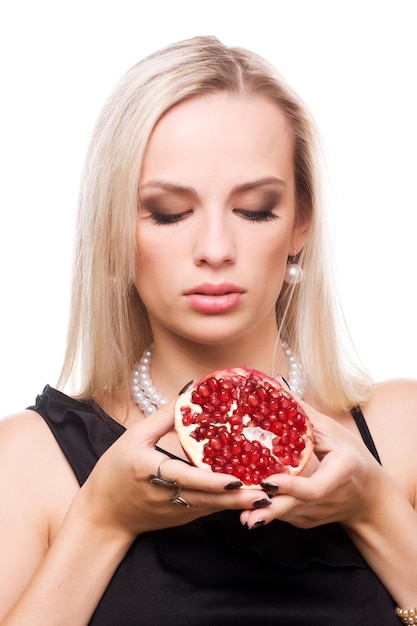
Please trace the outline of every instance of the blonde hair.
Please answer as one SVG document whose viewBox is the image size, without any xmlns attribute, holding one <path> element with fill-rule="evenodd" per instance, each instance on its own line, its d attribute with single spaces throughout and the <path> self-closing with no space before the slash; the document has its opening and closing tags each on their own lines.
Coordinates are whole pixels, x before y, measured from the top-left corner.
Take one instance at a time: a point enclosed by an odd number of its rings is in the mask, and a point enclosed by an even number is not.
<svg viewBox="0 0 417 626">
<path fill-rule="evenodd" d="M 306 373 L 308 395 L 319 398 L 331 409 L 348 408 L 362 401 L 370 391 L 370 381 L 341 342 L 337 310 L 329 269 L 333 265 L 325 255 L 326 245 L 322 212 L 318 210 L 315 135 L 314 128 L 305 107 L 273 67 L 258 55 L 241 48 L 228 48 L 213 37 L 196 37 L 167 47 L 142 60 L 126 73 L 105 105 L 94 130 L 84 169 L 80 194 L 70 321 L 66 356 L 59 383 L 62 388 L 71 379 L 75 380 L 76 396 L 97 398 L 125 384 L 135 361 L 152 339 L 147 315 L 134 286 L 135 258 L 135 236 L 139 178 L 144 152 L 151 133 L 159 118 L 172 106 L 186 99 L 212 92 L 262 96 L 272 101 L 283 111 L 294 134 L 296 199 L 298 219 L 308 219 L 311 224 L 308 242 L 299 256 L 305 274 L 303 282 L 290 288 L 285 284 L 277 302 L 277 317 L 282 338 L 287 340 L 299 356 Z"/>
</svg>

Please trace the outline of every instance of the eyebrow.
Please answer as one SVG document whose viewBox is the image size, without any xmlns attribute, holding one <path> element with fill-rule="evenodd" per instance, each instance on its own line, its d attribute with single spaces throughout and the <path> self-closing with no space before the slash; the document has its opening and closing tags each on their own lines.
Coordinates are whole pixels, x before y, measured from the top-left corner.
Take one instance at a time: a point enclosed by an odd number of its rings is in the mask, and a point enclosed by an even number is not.
<svg viewBox="0 0 417 626">
<path fill-rule="evenodd" d="M 248 191 L 255 189 L 259 187 L 271 185 L 277 185 L 286 186 L 285 181 L 277 177 L 273 176 L 268 176 L 262 178 L 235 186 L 232 190 L 231 195 Z"/>
<path fill-rule="evenodd" d="M 166 191 L 184 195 L 189 195 L 195 197 L 198 195 L 195 189 L 187 186 L 179 185 L 162 180 L 152 180 L 140 186 L 140 190 L 144 190 L 148 188 L 158 188 Z M 274 185 L 286 186 L 285 181 L 275 176 L 267 176 L 256 180 L 237 185 L 231 189 L 231 195 L 253 190 L 259 187 Z"/>
</svg>

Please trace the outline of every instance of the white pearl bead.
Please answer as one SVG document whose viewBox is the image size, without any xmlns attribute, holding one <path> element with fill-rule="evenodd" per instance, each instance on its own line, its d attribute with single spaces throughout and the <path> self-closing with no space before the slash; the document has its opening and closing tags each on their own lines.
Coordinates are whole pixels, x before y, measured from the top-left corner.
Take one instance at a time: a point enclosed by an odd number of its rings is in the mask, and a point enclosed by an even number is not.
<svg viewBox="0 0 417 626">
<path fill-rule="evenodd" d="M 152 349 L 146 349 L 138 363 L 134 366 L 131 377 L 131 391 L 133 399 L 146 416 L 150 415 L 160 408 L 166 405 L 168 401 L 156 390 L 153 384 L 150 371 L 152 356 Z M 304 383 L 305 377 L 300 363 L 286 342 L 282 342 L 282 346 L 287 359 L 289 378 L 288 382 L 291 390 L 301 398 L 304 393 Z"/>
<path fill-rule="evenodd" d="M 285 282 L 289 284 L 293 284 L 293 285 L 298 283 L 302 280 L 303 276 L 303 271 L 300 265 L 294 263 L 290 263 L 286 265 L 285 279 L 284 277 Z"/>
</svg>

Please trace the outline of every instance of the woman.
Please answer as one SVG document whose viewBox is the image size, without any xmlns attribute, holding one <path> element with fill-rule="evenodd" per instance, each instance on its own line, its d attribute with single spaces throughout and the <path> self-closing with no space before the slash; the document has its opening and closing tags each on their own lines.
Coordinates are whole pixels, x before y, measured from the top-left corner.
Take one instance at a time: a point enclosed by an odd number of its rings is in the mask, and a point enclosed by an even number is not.
<svg viewBox="0 0 417 626">
<path fill-rule="evenodd" d="M 1 422 L 2 491 L 0 606 L 1 624 L 125 624 L 398 624 L 394 606 L 411 607 L 417 604 L 417 516 L 414 509 L 417 469 L 415 454 L 417 386 L 409 380 L 373 385 L 341 343 L 322 218 L 314 162 L 314 133 L 305 109 L 271 66 L 251 52 L 227 48 L 215 39 L 201 37 L 175 44 L 145 59 L 126 74 L 104 108 L 94 133 L 83 176 L 68 348 L 59 388 L 73 382 L 72 396 L 47 387 L 31 409 Z M 303 476 L 273 475 L 258 489 L 242 489 L 239 479 L 189 466 L 173 431 L 173 404 L 180 388 L 210 371 L 241 364 L 275 375 L 280 372 L 303 402 L 314 424 L 315 456 Z"/>
</svg>

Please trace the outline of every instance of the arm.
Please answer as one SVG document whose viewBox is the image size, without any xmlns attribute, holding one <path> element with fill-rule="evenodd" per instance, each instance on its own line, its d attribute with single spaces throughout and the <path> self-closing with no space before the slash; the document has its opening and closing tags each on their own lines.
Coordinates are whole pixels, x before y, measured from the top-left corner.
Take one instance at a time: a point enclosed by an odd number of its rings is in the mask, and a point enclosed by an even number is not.
<svg viewBox="0 0 417 626">
<path fill-rule="evenodd" d="M 28 412 L 0 422 L 0 508 L 0 623 L 5 624 L 64 624 L 64 615 L 72 625 L 86 623 L 122 555 L 122 547 L 101 534 L 99 529 L 89 527 L 88 520 L 77 514 L 75 505 L 59 530 L 63 518 L 72 499 L 77 503 L 78 484 L 43 420 L 34 413 Z M 15 608 L 6 619 L 5 616 L 20 597 Z M 49 550 L 51 541 L 55 536 L 53 547 Z"/>
<path fill-rule="evenodd" d="M 198 508 L 186 508 L 168 502 L 175 488 L 151 485 L 149 475 L 155 473 L 164 455 L 154 449 L 154 444 L 173 426 L 172 406 L 168 406 L 151 417 L 130 427 L 100 459 L 83 487 L 79 490 L 72 473 L 47 427 L 37 415 L 33 414 L 0 423 L 0 457 L 2 464 L 0 483 L 4 516 L 0 516 L 1 565 L 0 574 L 0 618 L 2 626 L 45 626 L 87 624 L 112 576 L 136 536 L 142 532 L 180 525 L 215 511 L 227 508 L 250 508 L 259 497 L 259 491 L 245 490 L 233 492 L 225 488 L 230 482 L 230 476 L 209 473 L 176 460 L 168 460 L 164 466 L 164 476 L 176 478 L 185 498 Z"/>
</svg>

